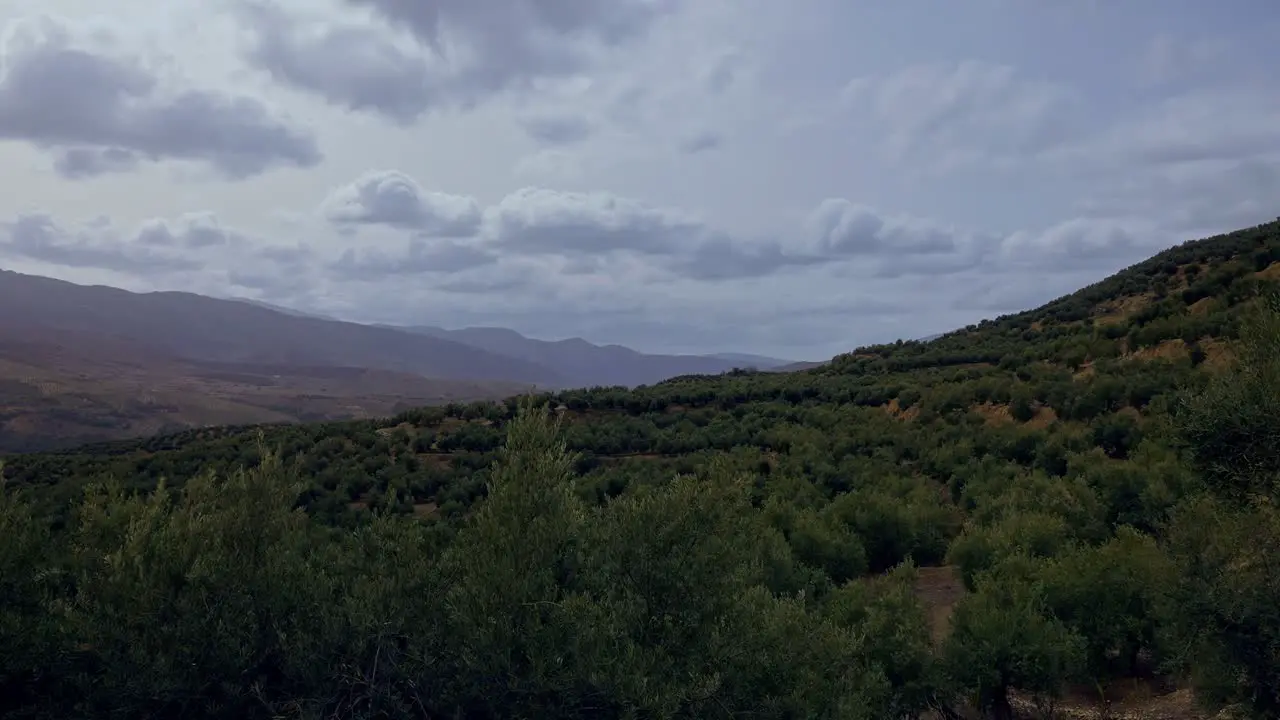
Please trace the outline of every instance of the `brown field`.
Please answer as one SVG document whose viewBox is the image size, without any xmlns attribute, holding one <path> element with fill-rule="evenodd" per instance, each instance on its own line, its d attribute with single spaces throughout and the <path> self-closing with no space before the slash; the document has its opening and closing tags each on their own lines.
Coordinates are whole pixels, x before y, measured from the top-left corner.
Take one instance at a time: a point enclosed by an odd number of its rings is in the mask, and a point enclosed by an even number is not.
<svg viewBox="0 0 1280 720">
<path fill-rule="evenodd" d="M 358 368 L 202 362 L 171 358 L 124 342 L 68 343 L 52 338 L 8 338 L 0 339 L 0 452 L 15 452 L 71 446 L 82 443 L 145 436 L 199 426 L 329 420 L 386 416 L 414 406 L 507 397 L 529 389 L 518 383 L 436 380 L 408 373 Z"/>
</svg>

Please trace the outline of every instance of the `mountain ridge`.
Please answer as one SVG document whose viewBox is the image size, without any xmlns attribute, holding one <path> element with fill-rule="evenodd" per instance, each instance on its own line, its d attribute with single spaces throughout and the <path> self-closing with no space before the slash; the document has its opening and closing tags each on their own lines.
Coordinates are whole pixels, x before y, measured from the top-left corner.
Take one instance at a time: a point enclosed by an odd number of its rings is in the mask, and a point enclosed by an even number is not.
<svg viewBox="0 0 1280 720">
<path fill-rule="evenodd" d="M 0 307 L 22 310 L 0 314 L 0 450 L 30 450 L 146 435 L 208 425 L 343 419 L 385 415 L 413 405 L 500 398 L 531 389 L 600 385 L 641 385 L 692 372 L 724 372 L 736 363 L 703 357 L 648 355 L 620 346 L 597 346 L 579 338 L 556 342 L 533 340 L 504 328 L 418 331 L 348 322 L 255 300 L 213 297 L 177 291 L 139 293 L 104 285 L 75 283 L 0 269 Z"/>
<path fill-rule="evenodd" d="M 689 354 L 673 355 L 645 353 L 617 344 L 597 345 L 579 337 L 556 340 L 541 340 L 528 337 L 512 329 L 492 327 L 469 327 L 451 330 L 435 326 L 393 326 L 404 330 L 467 344 L 498 354 L 510 356 L 557 369 L 563 374 L 578 380 L 574 385 L 578 387 L 607 386 L 635 386 L 652 384 L 671 377 L 689 374 L 718 374 L 741 366 L 745 357 L 764 357 L 739 355 L 728 357 Z"/>
<path fill-rule="evenodd" d="M 181 357 L 211 361 L 352 366 L 411 373 L 443 379 L 496 380 L 553 384 L 561 379 L 552 370 L 516 359 L 500 357 L 461 343 L 342 321 L 290 315 L 255 304 L 176 291 L 137 293 L 105 286 L 92 286 L 0 270 L 0 305 L 25 308 L 21 315 L 10 314 L 0 319 L 0 332 L 44 328 L 67 331 L 91 331 L 120 337 Z"/>
</svg>

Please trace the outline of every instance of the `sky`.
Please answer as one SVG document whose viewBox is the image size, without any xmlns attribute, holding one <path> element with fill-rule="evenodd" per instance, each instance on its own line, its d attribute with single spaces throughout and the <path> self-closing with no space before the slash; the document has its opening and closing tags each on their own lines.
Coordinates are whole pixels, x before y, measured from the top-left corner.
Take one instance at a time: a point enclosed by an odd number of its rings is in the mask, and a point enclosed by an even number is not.
<svg viewBox="0 0 1280 720">
<path fill-rule="evenodd" d="M 213 0 L 171 3 L 85 0 L 5 0 L 0 15 L 0 268 L 140 291 L 166 289 L 254 299 L 360 322 L 509 327 L 538 338 L 579 337 L 657 352 L 757 352 L 790 359 L 822 359 L 864 344 L 925 336 L 1050 301 L 1185 240 L 1269 221 L 1280 215 L 1280 6 L 1273 0 L 894 0 Z"/>
</svg>

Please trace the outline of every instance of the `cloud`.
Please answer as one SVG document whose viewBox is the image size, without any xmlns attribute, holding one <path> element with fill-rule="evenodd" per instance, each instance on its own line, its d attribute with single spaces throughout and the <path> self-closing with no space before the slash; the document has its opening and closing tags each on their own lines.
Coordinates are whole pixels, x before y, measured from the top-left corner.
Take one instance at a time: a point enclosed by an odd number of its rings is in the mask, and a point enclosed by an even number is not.
<svg viewBox="0 0 1280 720">
<path fill-rule="evenodd" d="M 99 268 L 123 273 L 140 274 L 156 271 L 192 271 L 200 269 L 202 262 L 179 253 L 167 252 L 136 242 L 123 241 L 109 229 L 97 223 L 77 229 L 66 229 L 58 225 L 50 215 L 41 213 L 28 213 L 0 226 L 5 236 L 0 244 L 0 250 L 12 255 L 51 264 L 77 268 Z"/>
<path fill-rule="evenodd" d="M 593 129 L 591 123 L 584 116 L 568 114 L 550 115 L 543 114 L 522 118 L 521 123 L 526 133 L 537 142 L 547 145 L 563 145 L 579 142 L 589 137 Z"/>
<path fill-rule="evenodd" d="M 1159 33 L 1147 43 L 1138 65 L 1138 80 L 1146 86 L 1164 87 L 1179 84 L 1185 87 L 1188 83 L 1213 80 L 1224 71 L 1224 60 L 1228 57 L 1229 45 L 1224 38 L 1175 36 L 1169 33 Z"/>
<path fill-rule="evenodd" d="M 1115 170 L 1136 165 L 1148 167 L 1217 160 L 1241 161 L 1280 154 L 1280 96 L 1263 87 L 1247 84 L 1185 91 L 1159 100 L 1111 127 L 1107 131 L 1062 149 L 1054 160 L 1084 164 L 1085 169 Z"/>
<path fill-rule="evenodd" d="M 150 219 L 143 222 L 135 237 L 137 243 L 147 247 L 196 249 L 215 247 L 228 247 L 247 244 L 248 240 L 243 235 L 223 227 L 216 216 L 209 212 L 186 214 L 171 222 L 161 218 Z"/>
<path fill-rule="evenodd" d="M 810 218 L 809 224 L 819 249 L 828 254 L 842 256 L 885 253 L 914 254 L 947 253 L 957 250 L 957 243 L 953 232 L 933 224 L 907 219 L 888 220 L 872 209 L 843 199 L 828 199 L 821 202 Z"/>
<path fill-rule="evenodd" d="M 673 210 L 654 207 L 639 201 L 601 192 L 568 192 L 537 188 L 524 188 L 508 195 L 485 213 L 486 230 L 494 244 L 522 253 L 535 254 L 544 253 L 563 254 L 624 251 L 660 255 L 676 253 L 690 249 L 705 236 L 706 229 L 700 221 Z"/>
<path fill-rule="evenodd" d="M 711 61 L 703 66 L 698 73 L 699 85 L 707 92 L 714 95 L 722 94 L 731 88 L 738 78 L 738 69 L 742 61 L 741 54 L 733 49 L 726 49 Z"/>
<path fill-rule="evenodd" d="M 406 31 L 417 41 L 417 47 L 403 47 L 388 30 L 365 23 L 285 14 L 280 8 L 255 0 L 239 2 L 240 16 L 251 30 L 252 40 L 245 53 L 246 60 L 279 81 L 349 109 L 374 112 L 400 124 L 409 124 L 431 110 L 444 107 L 469 107 L 509 89 L 529 88 L 537 78 L 570 76 L 586 67 L 600 50 L 615 47 L 644 34 L 655 21 L 678 5 L 674 0 L 618 0 L 606 3 L 566 2 L 562 0 L 513 0 L 501 3 L 448 0 L 346 0 L 346 5 L 367 10 L 394 28 Z"/>
<path fill-rule="evenodd" d="M 470 237 L 479 230 L 482 217 L 480 205 L 473 198 L 425 191 L 408 175 L 394 170 L 368 172 L 349 184 L 335 190 L 322 204 L 322 212 L 333 224 L 347 228 L 362 225 L 381 225 L 437 237 Z"/>
<path fill-rule="evenodd" d="M 605 259 L 623 255 L 646 259 L 648 269 L 674 277 L 713 281 L 763 277 L 784 271 L 840 265 L 845 276 L 891 277 L 955 274 L 993 258 L 1002 239 L 913 216 L 888 214 L 838 197 L 819 202 L 804 223 L 774 236 L 748 236 L 727 232 L 685 211 L 600 191 L 584 192 L 525 186 L 483 209 L 474 198 L 427 191 L 403 171 L 372 171 L 333 193 L 322 205 L 325 216 L 342 230 L 361 225 L 379 225 L 409 233 L 411 237 L 399 248 L 349 249 L 330 269 L 347 278 L 461 271 L 492 264 L 498 257 L 559 258 L 562 263 L 548 269 L 571 276 L 597 273 Z"/>
<path fill-rule="evenodd" d="M 73 180 L 90 178 L 111 173 L 127 172 L 136 169 L 140 164 L 139 157 L 132 151 L 117 147 L 96 148 L 74 147 L 59 152 L 55 158 L 54 165 L 55 171 L 64 178 Z"/>
<path fill-rule="evenodd" d="M 392 255 L 376 249 L 364 249 L 358 253 L 353 249 L 347 249 L 340 258 L 329 266 L 337 276 L 345 279 L 370 280 L 400 275 L 417 275 L 427 273 L 454 273 L 489 264 L 497 260 L 494 254 L 476 246 L 457 242 L 428 242 L 418 238 L 409 241 L 403 254 Z"/>
<path fill-rule="evenodd" d="M 919 160 L 938 170 L 948 170 L 965 165 L 1017 158 L 1055 146 L 1073 136 L 1074 96 L 1069 89 L 1049 82 L 1024 78 L 1013 66 L 973 60 L 908 65 L 890 73 L 855 77 L 842 88 L 840 99 L 844 112 L 870 121 L 873 127 L 887 135 L 882 147 L 891 161 Z"/>
<path fill-rule="evenodd" d="M 953 308 L 968 313 L 979 312 L 984 318 L 1019 312 L 1037 307 L 1099 280 L 1097 268 L 1067 270 L 1041 275 L 1022 272 L 1004 274 L 995 279 L 975 277 L 959 287 L 960 292 L 953 300 Z"/>
<path fill-rule="evenodd" d="M 541 75 L 559 75 L 573 73 L 587 64 L 591 50 L 604 46 L 616 46 L 643 34 L 655 20 L 679 5 L 671 0 L 619 0 L 607 3 L 554 0 L 511 0 L 502 3 L 453 0 L 346 0 L 349 5 L 369 8 L 396 26 L 407 30 L 426 46 L 460 66 L 455 75 L 460 84 L 495 90 Z"/>
<path fill-rule="evenodd" d="M 986 261 L 1001 241 L 993 235 L 966 230 L 927 219 L 905 215 L 892 215 L 840 198 L 822 200 L 808 218 L 803 236 L 805 246 L 831 262 L 849 261 L 854 274 L 868 273 L 881 278 L 895 278 L 911 275 L 949 275 L 972 268 Z"/>
<path fill-rule="evenodd" d="M 765 277 L 788 269 L 815 266 L 829 263 L 831 259 L 826 256 L 793 252 L 786 249 L 783 244 L 773 240 L 763 240 L 747 241 L 733 238 L 725 234 L 713 234 L 693 247 L 689 253 L 673 258 L 667 266 L 681 276 L 699 280 L 713 281 Z"/>
<path fill-rule="evenodd" d="M 299 288 L 314 280 L 315 250 L 303 245 L 285 245 L 224 225 L 213 212 L 192 212 L 171 219 L 149 218 L 130 230 L 122 229 L 105 216 L 77 224 L 60 223 L 48 213 L 29 212 L 0 223 L 0 256 L 83 270 L 102 270 L 200 292 L 192 283 L 217 289 L 219 283 L 210 281 L 220 276 L 234 279 L 257 278 L 252 286 L 263 289 Z"/>
<path fill-rule="evenodd" d="M 71 31 L 50 18 L 19 26 L 3 46 L 4 75 L 0 82 L 0 139 L 24 140 L 55 153 L 55 170 L 72 180 L 133 169 L 143 161 L 181 160 L 205 163 L 227 179 L 246 178 L 279 166 L 314 167 L 323 157 L 312 134 L 272 114 L 262 102 L 248 96 L 206 90 L 166 88 L 158 74 L 139 60 L 73 40 Z M 93 38 L 101 45 L 115 45 L 100 32 Z"/>
<path fill-rule="evenodd" d="M 707 130 L 692 135 L 686 138 L 680 143 L 679 148 L 684 154 L 696 154 L 718 148 L 723 143 L 723 137 L 718 131 Z"/>
<path fill-rule="evenodd" d="M 1079 270 L 1103 267 L 1122 267 L 1129 262 L 1136 262 L 1173 243 L 1166 234 L 1152 222 L 1135 218 L 1099 218 L 1079 217 L 1057 223 L 1040 232 L 1017 231 L 1005 238 L 1001 243 L 999 259 L 1011 266 L 1040 269 Z"/>
<path fill-rule="evenodd" d="M 251 31 L 251 41 L 244 54 L 249 64 L 267 73 L 277 82 L 316 94 L 331 104 L 351 110 L 373 112 L 402 125 L 411 124 L 439 100 L 441 93 L 432 63 L 418 49 L 401 47 L 383 28 L 366 24 L 326 22 L 310 16 L 287 16 L 278 6 L 257 2 L 242 2 L 237 6 Z"/>
<path fill-rule="evenodd" d="M 1048 158 L 1056 165 L 1067 168 L 1088 189 L 1076 202 L 1079 211 L 1099 217 L 1144 216 L 1181 235 L 1210 234 L 1274 219 L 1280 195 L 1280 95 L 1252 82 L 1178 92 L 1150 105 L 1102 133 L 1056 151 Z"/>
<path fill-rule="evenodd" d="M 227 284 L 256 292 L 261 300 L 291 300 L 301 298 L 312 299 L 325 291 L 322 285 L 324 279 L 318 268 L 319 255 L 312 246 L 299 243 L 292 245 L 270 243 L 262 240 L 241 235 L 253 244 L 240 250 L 251 262 L 237 262 L 228 267 L 223 275 Z"/>
<path fill-rule="evenodd" d="M 645 259 L 647 269 L 673 277 L 712 281 L 762 277 L 786 271 L 825 266 L 846 266 L 845 276 L 891 277 L 952 274 L 979 264 L 997 250 L 1000 239 L 920 218 L 889 215 L 844 199 L 824 199 L 810 214 L 806 222 L 776 236 L 752 237 L 726 232 L 685 211 L 599 191 L 585 192 L 523 187 L 484 209 L 472 198 L 427 191 L 402 171 L 372 171 L 332 194 L 323 205 L 326 216 L 341 228 L 374 223 L 418 236 L 397 249 L 348 250 L 331 268 L 340 276 L 349 278 L 461 271 L 492 264 L 499 257 L 558 258 L 560 264 L 542 268 L 558 274 L 587 276 L 599 272 L 604 262 L 619 262 L 621 255 Z"/>
</svg>

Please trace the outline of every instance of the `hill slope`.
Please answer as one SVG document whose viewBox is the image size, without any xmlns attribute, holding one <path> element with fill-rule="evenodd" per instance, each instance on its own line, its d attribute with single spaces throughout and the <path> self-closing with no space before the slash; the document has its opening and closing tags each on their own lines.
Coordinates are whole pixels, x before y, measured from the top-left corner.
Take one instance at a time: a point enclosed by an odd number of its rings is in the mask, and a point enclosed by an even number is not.
<svg viewBox="0 0 1280 720">
<path fill-rule="evenodd" d="M 708 356 L 734 363 L 739 367 L 762 370 L 780 367 L 796 361 L 748 353 L 715 353 Z"/>
<path fill-rule="evenodd" d="M 42 330 L 12 331 L 0 333 L 0 453 L 68 447 L 83 443 L 150 435 L 212 425 L 293 422 L 383 416 L 414 406 L 504 397 L 531 386 L 498 381 L 437 380 L 407 373 L 360 368 L 209 362 L 180 358 L 109 335 Z"/>
<path fill-rule="evenodd" d="M 48 278 L 0 270 L 0 307 L 23 309 L 0 317 L 0 334 L 50 330 L 71 333 L 87 332 L 113 336 L 177 357 L 212 362 L 358 367 L 414 374 L 441 379 L 492 380 L 555 384 L 561 380 L 552 370 L 527 361 L 493 354 L 462 343 L 389 329 L 284 313 L 242 301 L 216 299 L 183 292 L 134 293 L 104 286 L 85 286 Z"/>
</svg>

